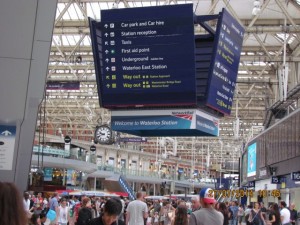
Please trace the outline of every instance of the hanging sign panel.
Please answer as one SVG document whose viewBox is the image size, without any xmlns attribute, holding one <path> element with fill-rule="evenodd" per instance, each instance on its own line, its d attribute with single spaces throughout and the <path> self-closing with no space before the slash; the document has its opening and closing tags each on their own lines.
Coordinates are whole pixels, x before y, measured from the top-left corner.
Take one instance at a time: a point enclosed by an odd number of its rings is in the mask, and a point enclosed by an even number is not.
<svg viewBox="0 0 300 225">
<path fill-rule="evenodd" d="M 100 105 L 105 108 L 135 108 L 165 106 L 196 106 L 195 65 L 195 49 L 193 17 L 194 17 L 192 4 L 183 4 L 179 5 L 103 10 L 101 12 L 101 22 L 90 21 L 92 44 L 94 56 Z"/>
<path fill-rule="evenodd" d="M 169 110 L 128 110 L 120 111 L 122 110 L 112 111 L 111 124 L 113 130 L 140 136 L 148 137 L 153 136 L 219 136 L 219 120 L 212 116 L 196 109 L 171 109 Z"/>
<path fill-rule="evenodd" d="M 224 8 L 218 21 L 218 23 L 214 43 L 214 55 L 211 62 L 210 67 L 210 81 L 208 86 L 207 99 L 206 104 L 210 107 L 226 115 L 230 115 L 236 83 L 243 40 L 244 32 L 244 28 L 239 24 L 237 20 L 230 15 Z"/>
<path fill-rule="evenodd" d="M 16 126 L 12 126 L 0 125 L 0 170 L 12 170 L 13 162 L 14 150 L 15 146 L 16 130 Z"/>
</svg>

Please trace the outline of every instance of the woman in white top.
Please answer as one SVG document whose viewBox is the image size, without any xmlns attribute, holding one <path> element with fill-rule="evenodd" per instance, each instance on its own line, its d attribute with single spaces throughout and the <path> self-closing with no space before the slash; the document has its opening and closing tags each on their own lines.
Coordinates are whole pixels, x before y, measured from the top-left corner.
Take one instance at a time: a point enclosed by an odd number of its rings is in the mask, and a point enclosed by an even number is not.
<svg viewBox="0 0 300 225">
<path fill-rule="evenodd" d="M 70 219 L 69 214 L 69 208 L 67 206 L 67 202 L 65 198 L 62 198 L 60 204 L 59 209 L 58 220 L 57 220 L 59 225 L 67 225 L 67 223 L 68 223 Z"/>
</svg>

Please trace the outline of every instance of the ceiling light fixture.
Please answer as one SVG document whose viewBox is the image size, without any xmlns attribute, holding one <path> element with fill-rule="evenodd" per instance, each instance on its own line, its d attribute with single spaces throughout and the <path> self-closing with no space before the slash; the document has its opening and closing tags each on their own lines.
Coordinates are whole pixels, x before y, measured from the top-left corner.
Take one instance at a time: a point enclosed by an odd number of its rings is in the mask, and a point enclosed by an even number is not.
<svg viewBox="0 0 300 225">
<path fill-rule="evenodd" d="M 252 15 L 255 16 L 259 14 L 261 10 L 260 8 L 261 4 L 259 0 L 254 0 L 254 4 L 253 2 L 254 7 L 252 11 Z"/>
</svg>

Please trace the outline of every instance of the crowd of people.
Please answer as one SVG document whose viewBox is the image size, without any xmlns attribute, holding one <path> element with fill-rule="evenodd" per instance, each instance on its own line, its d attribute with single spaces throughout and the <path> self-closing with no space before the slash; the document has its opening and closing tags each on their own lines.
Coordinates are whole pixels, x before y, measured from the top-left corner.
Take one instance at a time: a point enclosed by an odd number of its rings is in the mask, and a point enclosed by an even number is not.
<svg viewBox="0 0 300 225">
<path fill-rule="evenodd" d="M 58 193 L 54 193 L 50 198 L 44 198 L 40 192 L 35 196 L 25 192 L 22 198 L 14 184 L 8 183 L 0 182 L 0 224 L 3 225 L 126 225 L 232 225 L 240 225 L 244 224 L 251 225 L 296 225 L 297 217 L 297 211 L 294 203 L 290 203 L 289 209 L 284 201 L 271 204 L 268 209 L 261 203 L 257 202 L 245 208 L 236 202 L 216 202 L 210 188 L 203 188 L 199 194 L 186 201 L 181 199 L 175 200 L 145 199 L 143 192 L 138 192 L 134 201 L 130 201 L 122 197 L 118 198 L 105 198 L 81 196 L 80 197 L 74 196 L 70 198 L 61 197 Z"/>
</svg>

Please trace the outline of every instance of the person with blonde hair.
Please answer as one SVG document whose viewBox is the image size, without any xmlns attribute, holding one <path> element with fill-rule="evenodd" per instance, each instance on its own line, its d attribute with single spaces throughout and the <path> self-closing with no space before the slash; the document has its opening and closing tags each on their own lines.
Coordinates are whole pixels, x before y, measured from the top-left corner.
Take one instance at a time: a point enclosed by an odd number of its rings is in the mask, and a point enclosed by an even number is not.
<svg viewBox="0 0 300 225">
<path fill-rule="evenodd" d="M 1 182 L 0 183 L 0 224 L 3 225 L 26 225 L 28 224 L 28 220 L 23 204 L 22 198 L 19 191 L 18 191 L 16 187 L 13 183 Z"/>
</svg>

